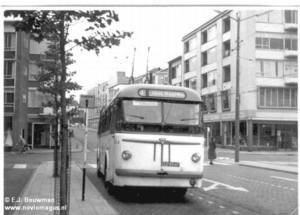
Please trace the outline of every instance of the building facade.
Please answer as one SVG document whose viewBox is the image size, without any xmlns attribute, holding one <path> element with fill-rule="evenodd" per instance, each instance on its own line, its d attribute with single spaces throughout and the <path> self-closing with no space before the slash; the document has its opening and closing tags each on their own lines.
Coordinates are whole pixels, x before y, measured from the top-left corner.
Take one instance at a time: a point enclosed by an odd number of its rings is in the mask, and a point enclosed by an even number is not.
<svg viewBox="0 0 300 215">
<path fill-rule="evenodd" d="M 27 122 L 27 107 L 28 99 L 27 95 L 28 85 L 28 74 L 29 62 L 28 58 L 29 50 L 29 36 L 22 32 L 16 32 L 12 25 L 14 21 L 5 21 L 4 26 L 4 73 L 3 71 L 4 79 L 4 147 L 10 147 L 14 144 L 16 144 L 20 137 L 21 134 L 24 139 L 27 139 L 28 135 Z"/>
<path fill-rule="evenodd" d="M 250 150 L 268 149 L 272 150 L 285 149 L 297 149 L 298 145 L 298 57 L 298 15 L 296 10 L 252 11 L 248 11 L 226 11 L 218 15 L 201 26 L 183 37 L 182 43 L 183 51 L 181 58 L 181 77 L 177 72 L 180 66 L 180 57 L 169 62 L 169 67 L 172 85 L 180 85 L 194 89 L 200 94 L 207 108 L 204 117 L 205 124 L 209 129 L 209 136 L 217 137 L 217 141 L 224 146 L 230 146 L 234 144 L 235 130 L 235 114 L 237 58 L 237 37 L 239 33 L 239 59 L 240 131 L 241 143 Z M 240 18 L 240 29 L 237 31 L 237 13 Z"/>
</svg>

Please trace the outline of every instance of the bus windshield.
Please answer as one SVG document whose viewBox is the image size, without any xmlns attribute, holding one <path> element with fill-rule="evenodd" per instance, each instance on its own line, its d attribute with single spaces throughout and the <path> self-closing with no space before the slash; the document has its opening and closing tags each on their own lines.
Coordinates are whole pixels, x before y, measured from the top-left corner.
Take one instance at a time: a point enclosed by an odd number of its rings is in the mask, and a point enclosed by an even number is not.
<svg viewBox="0 0 300 215">
<path fill-rule="evenodd" d="M 123 101 L 125 120 L 127 122 L 131 122 L 138 123 L 136 122 L 145 123 L 161 123 L 162 121 L 161 106 L 161 102 L 155 101 L 134 100 L 125 100 Z"/>
<path fill-rule="evenodd" d="M 160 124 L 161 123 L 173 125 L 199 125 L 199 113 L 200 105 L 193 103 L 187 103 L 169 102 L 146 100 L 124 100 L 123 102 L 125 121 L 131 123 L 156 123 Z M 163 112 L 162 109 L 162 104 L 163 106 Z"/>
<path fill-rule="evenodd" d="M 179 103 L 174 103 L 164 102 L 164 121 L 166 124 L 187 125 L 199 125 L 199 104 Z"/>
</svg>

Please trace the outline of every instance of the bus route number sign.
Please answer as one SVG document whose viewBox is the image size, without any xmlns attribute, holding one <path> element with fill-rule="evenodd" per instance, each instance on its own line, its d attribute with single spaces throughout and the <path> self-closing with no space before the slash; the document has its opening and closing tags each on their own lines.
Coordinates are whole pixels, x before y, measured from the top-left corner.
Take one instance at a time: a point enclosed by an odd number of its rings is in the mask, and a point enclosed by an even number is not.
<svg viewBox="0 0 300 215">
<path fill-rule="evenodd" d="M 170 98 L 185 99 L 186 95 L 184 92 L 179 91 L 161 90 L 141 89 L 143 90 L 139 90 L 139 92 L 138 92 L 140 96 L 149 97 L 161 97 Z"/>
<path fill-rule="evenodd" d="M 178 162 L 162 162 L 162 166 L 176 167 L 180 167 L 180 163 Z"/>
</svg>

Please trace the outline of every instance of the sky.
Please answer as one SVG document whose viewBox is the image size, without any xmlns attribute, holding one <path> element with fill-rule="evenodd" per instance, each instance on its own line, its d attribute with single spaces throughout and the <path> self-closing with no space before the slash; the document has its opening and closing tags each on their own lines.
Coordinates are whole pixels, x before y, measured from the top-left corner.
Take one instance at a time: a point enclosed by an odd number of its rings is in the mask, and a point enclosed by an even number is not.
<svg viewBox="0 0 300 215">
<path fill-rule="evenodd" d="M 131 76 L 134 53 L 134 48 L 136 48 L 134 64 L 134 77 L 145 74 L 147 69 L 147 54 L 148 56 L 148 70 L 159 67 L 162 69 L 168 68 L 168 62 L 181 55 L 183 47 L 182 38 L 187 34 L 218 14 L 214 10 L 201 7 L 192 8 L 188 7 L 129 7 L 119 8 L 112 8 L 119 16 L 119 22 L 115 22 L 110 26 L 103 30 L 111 32 L 115 32 L 116 30 L 123 31 L 133 32 L 132 37 L 121 40 L 120 46 L 114 46 L 111 48 L 103 48 L 98 56 L 94 52 L 83 50 L 79 47 L 76 47 L 72 50 L 76 63 L 69 68 L 70 71 L 76 71 L 77 73 L 73 80 L 83 86 L 83 90 L 72 93 L 79 99 L 78 95 L 82 94 L 86 94 L 86 91 L 106 81 L 115 76 L 117 71 L 125 71 L 127 76 Z M 79 23 L 70 27 L 70 36 L 75 38 L 82 36 L 82 29 L 84 29 L 85 23 Z M 150 48 L 148 55 L 148 47 Z"/>
</svg>

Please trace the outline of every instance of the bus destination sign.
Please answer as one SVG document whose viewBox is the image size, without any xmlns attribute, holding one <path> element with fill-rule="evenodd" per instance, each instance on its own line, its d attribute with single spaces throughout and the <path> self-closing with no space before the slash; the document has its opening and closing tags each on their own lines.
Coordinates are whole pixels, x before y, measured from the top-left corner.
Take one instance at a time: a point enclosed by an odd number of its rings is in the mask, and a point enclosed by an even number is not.
<svg viewBox="0 0 300 215">
<path fill-rule="evenodd" d="M 187 96 L 186 95 L 184 92 L 178 91 L 159 90 L 144 89 L 138 91 L 140 96 L 151 97 L 156 97 L 173 98 L 183 99 Z"/>
</svg>

